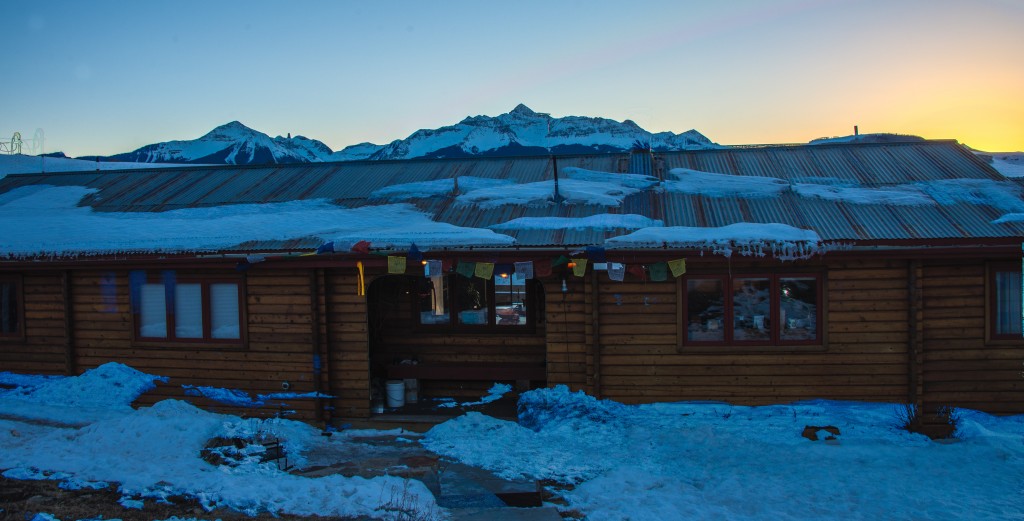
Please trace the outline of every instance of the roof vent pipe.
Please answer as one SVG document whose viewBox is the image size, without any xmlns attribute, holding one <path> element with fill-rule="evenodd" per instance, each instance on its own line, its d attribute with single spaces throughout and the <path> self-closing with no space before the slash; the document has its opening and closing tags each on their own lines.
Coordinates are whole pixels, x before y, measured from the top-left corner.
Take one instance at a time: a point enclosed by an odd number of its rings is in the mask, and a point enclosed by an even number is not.
<svg viewBox="0 0 1024 521">
<path fill-rule="evenodd" d="M 856 124 L 854 127 L 854 136 L 859 136 L 859 132 L 858 127 Z"/>
<path fill-rule="evenodd" d="M 559 180 L 557 160 L 556 156 L 552 155 L 551 158 L 553 168 L 554 176 L 554 189 L 553 200 L 556 204 L 560 204 L 565 201 L 565 197 L 561 196 L 559 189 Z"/>
</svg>

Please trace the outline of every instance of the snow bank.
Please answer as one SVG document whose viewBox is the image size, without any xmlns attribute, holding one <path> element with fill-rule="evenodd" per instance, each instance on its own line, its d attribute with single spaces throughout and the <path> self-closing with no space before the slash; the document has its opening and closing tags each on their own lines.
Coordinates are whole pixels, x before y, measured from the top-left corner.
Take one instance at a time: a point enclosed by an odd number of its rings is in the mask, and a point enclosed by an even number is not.
<svg viewBox="0 0 1024 521">
<path fill-rule="evenodd" d="M 63 378 L 65 376 L 49 375 L 30 375 L 7 372 L 0 372 L 0 387 L 37 387 L 47 382 Z"/>
<path fill-rule="evenodd" d="M 200 451 L 209 439 L 218 436 L 249 436 L 258 431 L 271 433 L 284 440 L 286 449 L 297 458 L 305 448 L 320 438 L 319 432 L 306 424 L 284 420 L 241 420 L 236 417 L 206 412 L 178 400 L 165 400 L 153 406 L 92 424 L 77 430 L 55 429 L 30 436 L 10 434 L 21 428 L 18 424 L 1 421 L 0 442 L 6 449 L 0 453 L 0 468 L 14 469 L 15 474 L 34 468 L 88 482 L 118 482 L 127 499 L 162 499 L 179 495 L 195 497 L 208 509 L 225 507 L 251 514 L 265 512 L 303 515 L 387 517 L 388 513 L 379 508 L 395 494 L 404 494 L 415 509 L 426 512 L 436 507 L 432 495 L 422 483 L 393 477 L 349 478 L 337 475 L 313 479 L 296 476 L 280 471 L 275 464 L 251 462 L 235 467 L 216 467 L 200 459 Z"/>
<path fill-rule="evenodd" d="M 0 196 L 0 255 L 206 251 L 229 249 L 249 240 L 287 240 L 314 236 L 324 242 L 351 243 L 367 239 L 376 247 L 407 247 L 413 243 L 426 247 L 437 245 L 456 246 L 511 245 L 513 238 L 486 229 L 466 228 L 433 221 L 424 213 L 407 204 L 383 205 L 350 209 L 342 208 L 323 200 L 294 201 L 281 203 L 228 205 L 215 207 L 182 209 L 165 212 L 97 212 L 88 207 L 78 207 L 79 200 L 97 190 L 78 186 L 35 186 L 17 188 Z"/>
<path fill-rule="evenodd" d="M 672 248 L 705 250 L 728 257 L 735 252 L 745 256 L 764 256 L 770 253 L 774 256 L 783 260 L 806 258 L 822 250 L 822 241 L 815 231 L 800 229 L 780 223 L 739 223 L 721 227 L 713 228 L 691 227 L 666 227 L 644 228 L 627 235 L 611 238 L 605 241 L 606 247 L 620 249 L 649 248 Z"/>
<path fill-rule="evenodd" d="M 143 373 L 123 364 L 110 362 L 93 369 L 88 370 L 79 376 L 42 380 L 37 386 L 21 387 L 6 391 L 0 391 L 0 397 L 42 404 L 61 405 L 69 407 L 92 407 L 125 408 L 141 395 L 154 388 L 157 381 L 166 382 L 167 378 Z"/>
<path fill-rule="evenodd" d="M 0 413 L 14 416 L 41 419 L 50 419 L 70 424 L 76 424 L 98 418 L 131 411 L 131 403 L 144 393 L 154 388 L 156 382 L 166 382 L 167 378 L 143 373 L 120 363 L 111 362 L 85 372 L 81 375 L 72 377 L 45 378 L 39 377 L 3 378 L 18 386 L 8 390 L 0 390 Z"/>
<path fill-rule="evenodd" d="M 191 396 L 204 397 L 222 404 L 246 408 L 260 407 L 274 400 L 282 401 L 313 398 L 332 398 L 332 396 L 321 393 L 312 392 L 304 393 L 294 393 L 286 392 L 263 394 L 258 394 L 255 398 L 247 392 L 241 390 L 202 386 L 182 385 L 186 395 Z"/>
<path fill-rule="evenodd" d="M 1020 518 L 1020 485 L 1024 480 L 1024 416 L 999 418 L 972 411 L 961 411 L 960 443 L 939 444 L 899 428 L 895 404 L 819 401 L 750 408 L 718 403 L 688 403 L 627 406 L 556 388 L 528 392 L 520 405 L 520 414 L 532 428 L 472 414 L 441 424 L 427 433 L 423 442 L 427 447 L 465 463 L 482 465 L 501 475 L 519 475 L 576 484 L 564 493 L 571 509 L 579 510 L 590 520 L 629 520 L 695 519 L 804 521 L 808 519 L 917 519 L 922 520 L 975 519 L 996 520 Z M 805 426 L 835 426 L 841 431 L 835 442 L 811 441 L 800 436 Z"/>
<path fill-rule="evenodd" d="M 597 423 L 608 423 L 624 417 L 628 411 L 627 406 L 608 400 L 599 400 L 580 391 L 573 393 L 563 384 L 554 388 L 530 391 L 521 395 L 518 404 L 518 417 L 520 425 L 538 432 L 546 428 L 580 420 Z"/>
<path fill-rule="evenodd" d="M 498 400 L 508 393 L 512 391 L 512 385 L 496 383 L 488 390 L 488 393 L 479 400 L 474 402 L 465 402 L 461 403 L 453 401 L 446 401 L 438 405 L 438 408 L 443 408 L 464 407 L 487 404 Z"/>
</svg>

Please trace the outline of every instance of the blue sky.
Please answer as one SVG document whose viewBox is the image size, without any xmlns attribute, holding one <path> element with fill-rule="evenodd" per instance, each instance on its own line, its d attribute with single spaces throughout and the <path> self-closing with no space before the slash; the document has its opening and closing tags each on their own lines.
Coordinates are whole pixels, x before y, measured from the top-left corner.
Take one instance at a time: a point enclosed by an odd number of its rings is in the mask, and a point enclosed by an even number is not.
<svg viewBox="0 0 1024 521">
<path fill-rule="evenodd" d="M 320 139 L 335 150 L 364 141 L 385 143 L 421 129 L 453 124 L 470 115 L 499 115 L 521 102 L 542 113 L 632 119 L 649 131 L 696 129 L 723 144 L 796 142 L 851 133 L 854 124 L 863 132 L 895 132 L 954 139 L 984 150 L 1024 150 L 1024 2 L 1016 0 L 949 1 L 945 0 L 677 1 L 627 2 L 585 1 L 308 2 L 220 1 L 122 2 L 100 0 L 89 2 L 31 2 L 6 10 L 0 21 L 0 48 L 6 49 L 0 91 L 0 139 L 44 129 L 47 151 L 63 150 L 70 155 L 123 153 L 153 142 L 197 137 L 233 119 L 271 135 L 292 133 Z"/>
</svg>

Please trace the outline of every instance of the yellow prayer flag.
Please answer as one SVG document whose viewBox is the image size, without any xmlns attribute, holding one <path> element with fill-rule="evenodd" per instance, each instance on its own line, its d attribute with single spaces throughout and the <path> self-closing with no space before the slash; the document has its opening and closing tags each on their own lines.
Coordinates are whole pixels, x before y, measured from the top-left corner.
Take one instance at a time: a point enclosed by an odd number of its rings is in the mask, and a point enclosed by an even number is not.
<svg viewBox="0 0 1024 521">
<path fill-rule="evenodd" d="M 494 263 L 478 262 L 475 267 L 475 276 L 484 279 L 490 279 L 493 277 L 494 267 Z"/>
<path fill-rule="evenodd" d="M 388 274 L 404 274 L 406 270 L 406 256 L 388 256 Z"/>
<path fill-rule="evenodd" d="M 365 289 L 364 268 L 363 264 L 360 260 L 357 264 L 358 275 L 357 282 L 357 296 L 365 296 Z"/>
<path fill-rule="evenodd" d="M 585 275 L 587 267 L 588 259 L 584 258 L 580 258 L 571 260 L 575 264 L 572 269 L 575 276 L 579 277 L 583 277 Z"/>
<path fill-rule="evenodd" d="M 678 259 L 676 260 L 668 261 L 668 265 L 672 273 L 673 277 L 678 277 L 686 273 L 686 268 L 685 259 Z"/>
</svg>

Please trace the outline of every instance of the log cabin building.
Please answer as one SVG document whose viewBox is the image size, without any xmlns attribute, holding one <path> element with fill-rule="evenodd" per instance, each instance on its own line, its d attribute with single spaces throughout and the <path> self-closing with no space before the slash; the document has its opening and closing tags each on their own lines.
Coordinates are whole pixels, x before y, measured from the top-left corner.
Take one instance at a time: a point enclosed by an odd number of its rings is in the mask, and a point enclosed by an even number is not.
<svg viewBox="0 0 1024 521">
<path fill-rule="evenodd" d="M 765 404 L 820 398 L 968 407 L 996 413 L 1024 413 L 1021 258 L 1024 227 L 1022 189 L 955 141 L 803 145 L 575 156 L 368 161 L 260 166 L 197 166 L 141 170 L 7 175 L 0 183 L 0 371 L 72 375 L 113 360 L 171 380 L 145 398 L 185 397 L 202 406 L 217 407 L 209 398 L 186 396 L 183 386 L 235 389 L 256 395 L 322 393 L 321 398 L 270 398 L 247 414 L 275 414 L 284 405 L 301 419 L 326 422 L 369 417 L 374 398 L 389 378 L 418 378 L 421 396 L 478 396 L 496 381 L 524 388 L 559 385 L 627 403 L 691 400 Z"/>
</svg>

